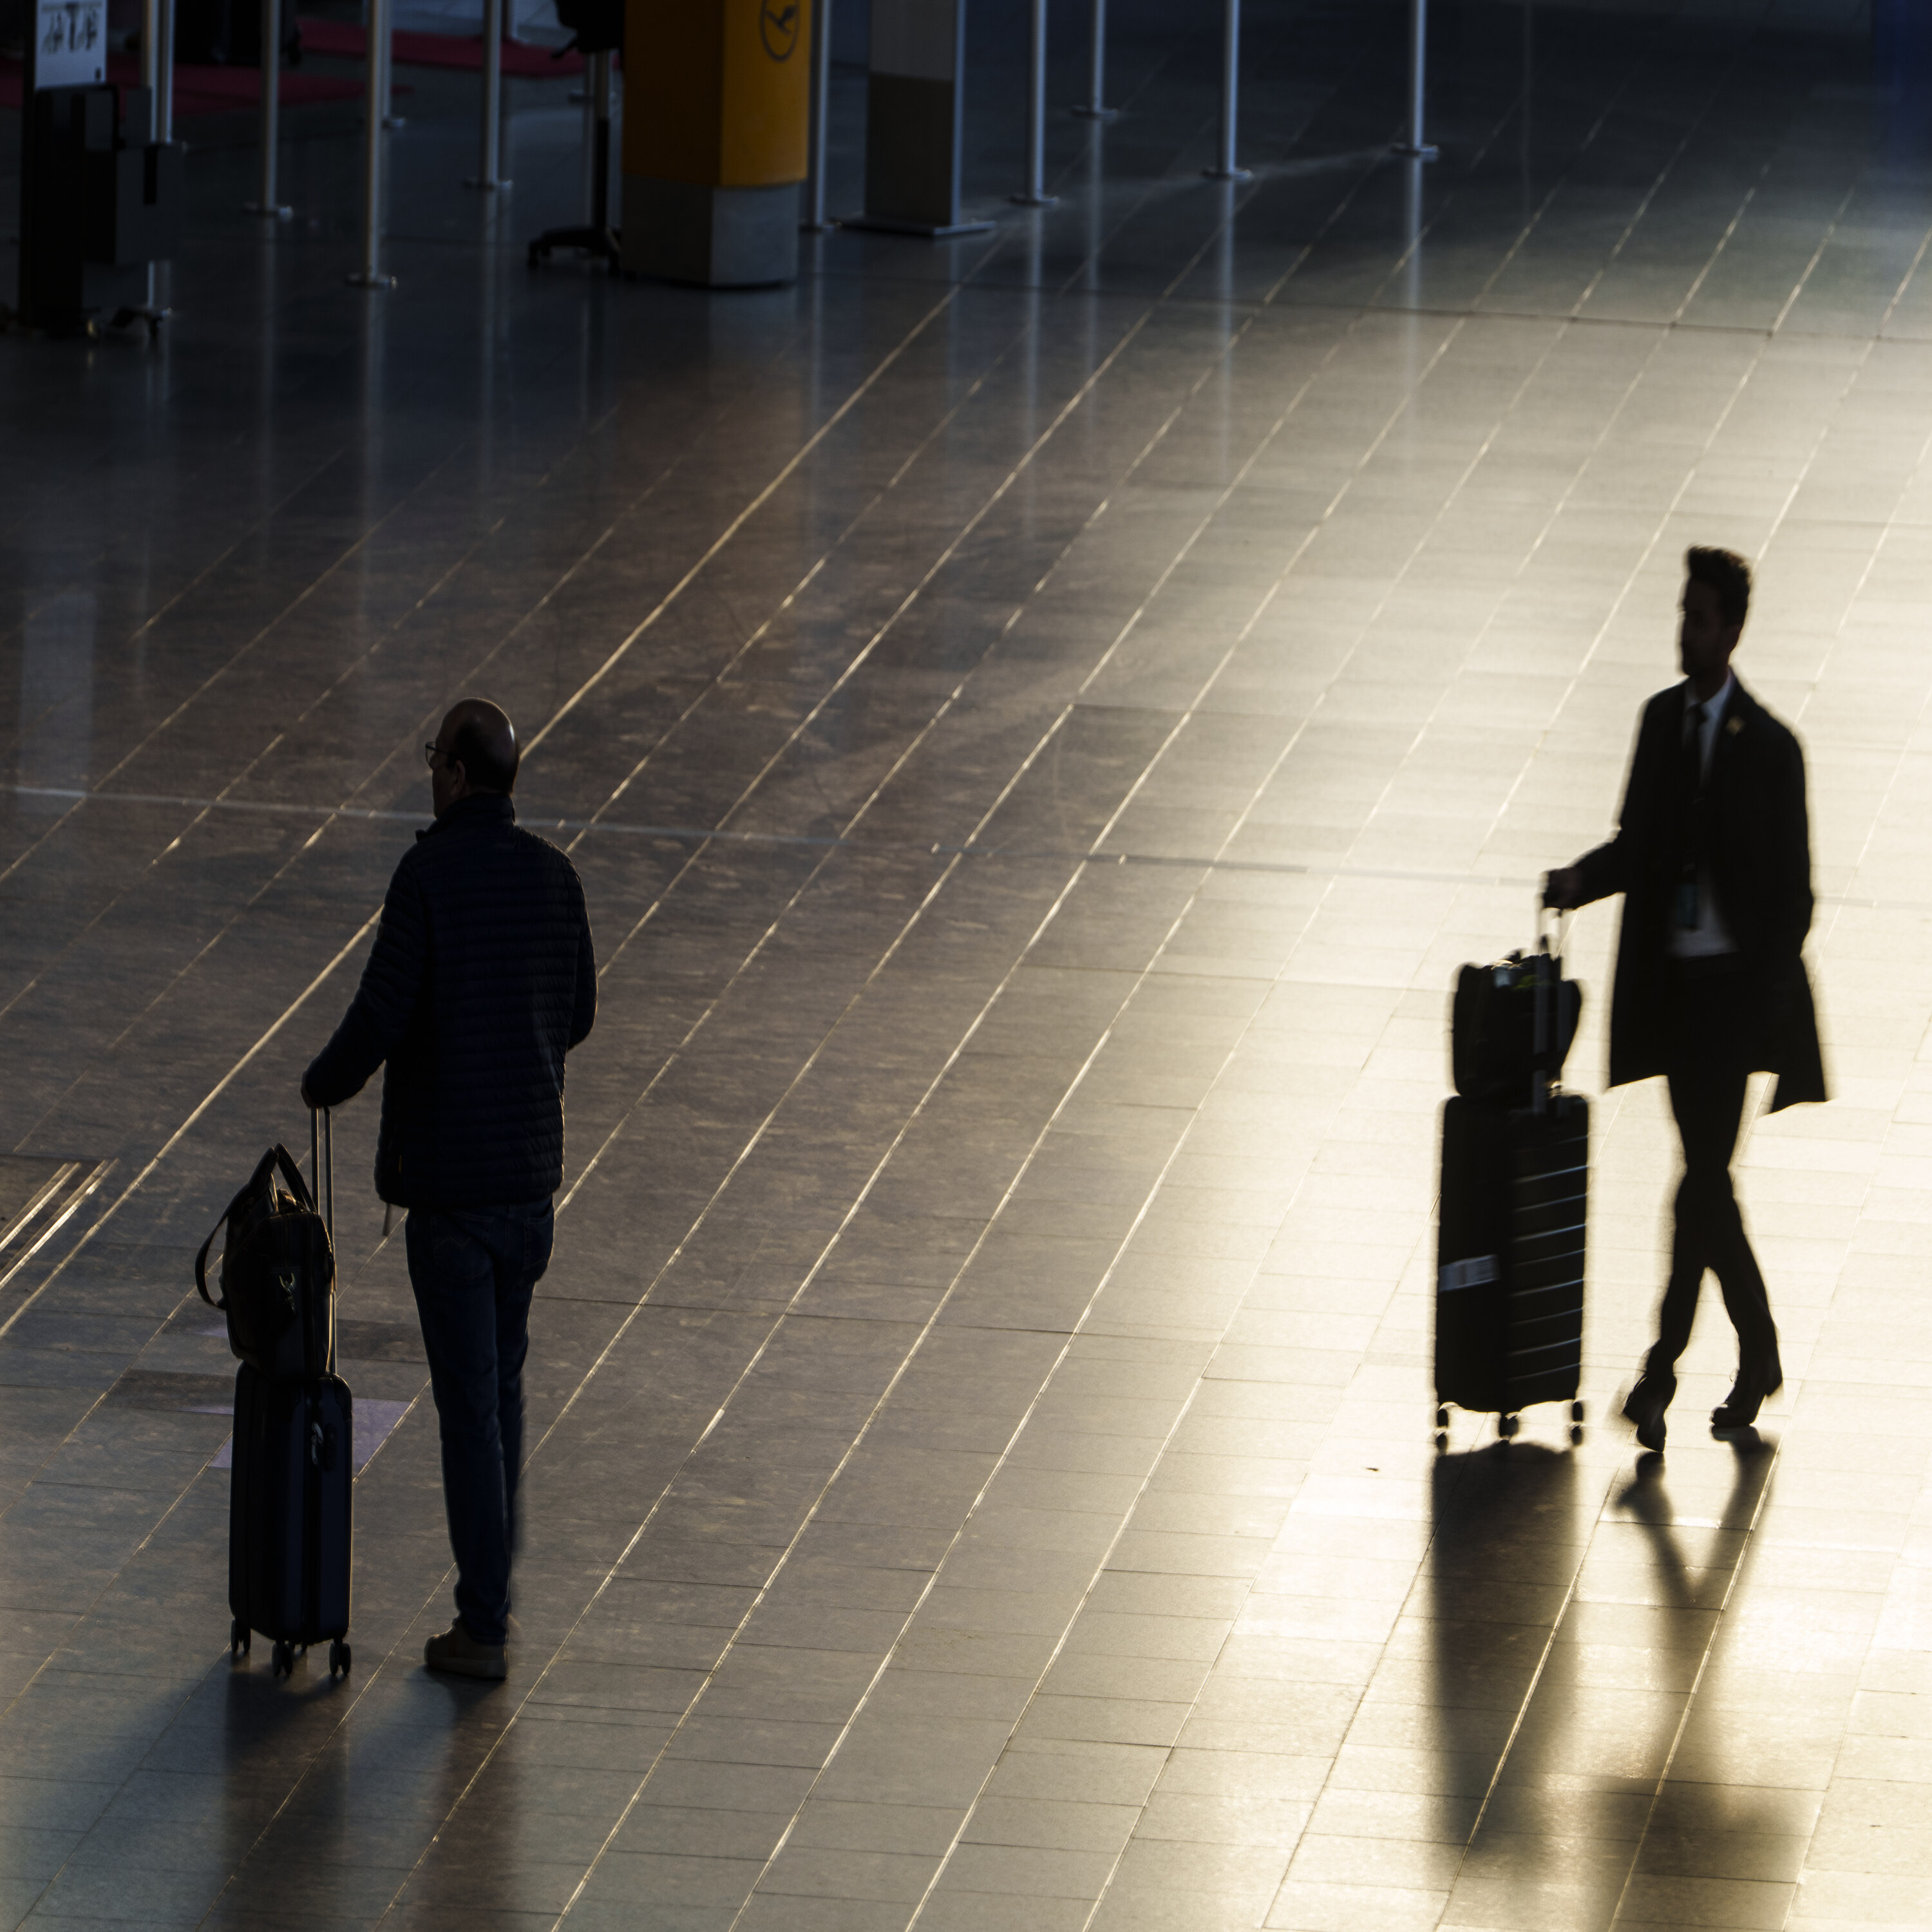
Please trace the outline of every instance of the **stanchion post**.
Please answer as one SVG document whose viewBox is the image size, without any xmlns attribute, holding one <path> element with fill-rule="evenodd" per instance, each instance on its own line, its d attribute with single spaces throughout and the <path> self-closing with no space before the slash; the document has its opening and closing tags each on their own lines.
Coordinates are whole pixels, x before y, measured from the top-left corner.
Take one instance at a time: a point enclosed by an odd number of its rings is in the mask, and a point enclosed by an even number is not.
<svg viewBox="0 0 1932 1932">
<path fill-rule="evenodd" d="M 1072 110 L 1076 115 L 1090 118 L 1110 119 L 1117 116 L 1118 110 L 1105 106 L 1105 86 L 1106 0 L 1093 0 L 1090 23 L 1089 100 Z"/>
<path fill-rule="evenodd" d="M 485 0 L 482 69 L 482 104 L 478 171 L 466 184 L 488 192 L 510 186 L 510 182 L 500 174 L 502 83 L 501 62 L 504 0 Z"/>
<path fill-rule="evenodd" d="M 156 40 L 154 79 L 154 140 L 159 142 L 172 140 L 174 18 L 173 0 L 158 0 L 155 7 Z"/>
<path fill-rule="evenodd" d="M 281 0 L 261 0 L 260 106 L 260 157 L 256 200 L 244 206 L 244 212 L 276 220 L 288 218 L 292 208 L 279 202 L 278 188 Z"/>
<path fill-rule="evenodd" d="M 351 284 L 374 290 L 393 287 L 395 278 L 382 272 L 380 259 L 384 148 L 384 108 L 387 89 L 387 62 L 380 57 L 378 50 L 388 31 L 388 0 L 368 0 L 368 39 L 365 106 L 362 262 L 359 271 L 347 278 Z"/>
<path fill-rule="evenodd" d="M 1029 20 L 1028 84 L 1025 156 L 1026 182 L 1024 190 L 1010 197 L 1015 204 L 1040 208 L 1054 204 L 1059 197 L 1046 194 L 1044 182 L 1048 14 L 1046 0 L 1030 0 Z"/>
<path fill-rule="evenodd" d="M 1250 178 L 1250 171 L 1240 166 L 1236 160 L 1239 74 L 1240 0 L 1225 0 L 1224 9 L 1221 94 L 1218 129 L 1217 164 L 1204 171 L 1210 178 L 1234 181 Z"/>
<path fill-rule="evenodd" d="M 1407 141 L 1394 144 L 1394 152 L 1408 158 L 1430 162 L 1438 158 L 1439 148 L 1426 142 L 1425 134 L 1425 97 L 1427 26 L 1427 0 L 1411 0 L 1409 50 L 1409 126 Z"/>
<path fill-rule="evenodd" d="M 831 69 L 832 0 L 815 0 L 812 9 L 813 38 L 809 157 L 806 216 L 801 226 L 807 232 L 821 232 L 827 229 L 826 172 Z"/>
</svg>

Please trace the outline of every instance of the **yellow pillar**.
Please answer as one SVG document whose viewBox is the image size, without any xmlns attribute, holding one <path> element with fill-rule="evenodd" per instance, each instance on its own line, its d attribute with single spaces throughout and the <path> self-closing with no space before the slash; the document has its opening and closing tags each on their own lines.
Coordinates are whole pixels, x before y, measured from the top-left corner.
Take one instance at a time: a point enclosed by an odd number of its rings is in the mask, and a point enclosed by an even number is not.
<svg viewBox="0 0 1932 1932">
<path fill-rule="evenodd" d="M 808 173 L 812 0 L 626 0 L 622 260 L 626 270 L 713 286 L 770 284 L 796 274 L 800 184 Z"/>
</svg>

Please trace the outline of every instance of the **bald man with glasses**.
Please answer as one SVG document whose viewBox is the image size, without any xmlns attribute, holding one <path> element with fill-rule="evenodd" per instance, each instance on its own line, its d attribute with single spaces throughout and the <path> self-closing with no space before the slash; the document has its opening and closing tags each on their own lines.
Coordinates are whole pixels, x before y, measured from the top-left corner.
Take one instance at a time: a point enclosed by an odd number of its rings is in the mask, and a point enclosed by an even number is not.
<svg viewBox="0 0 1932 1932">
<path fill-rule="evenodd" d="M 425 751 L 435 818 L 395 868 L 359 989 L 335 1033 L 303 1076 L 302 1096 L 310 1106 L 337 1106 L 358 1094 L 380 1066 L 385 1068 L 376 1172 L 379 1196 L 408 1210 L 405 1242 L 439 1420 L 446 1510 L 458 1576 L 456 1622 L 425 1647 L 429 1668 L 490 1680 L 505 1678 L 529 1307 L 552 1250 L 552 1198 L 562 1178 L 565 1055 L 589 1035 L 596 1014 L 596 971 L 582 887 L 572 862 L 554 846 L 518 826 L 512 796 L 520 754 L 510 718 L 495 704 L 471 698 L 452 708 Z"/>
</svg>

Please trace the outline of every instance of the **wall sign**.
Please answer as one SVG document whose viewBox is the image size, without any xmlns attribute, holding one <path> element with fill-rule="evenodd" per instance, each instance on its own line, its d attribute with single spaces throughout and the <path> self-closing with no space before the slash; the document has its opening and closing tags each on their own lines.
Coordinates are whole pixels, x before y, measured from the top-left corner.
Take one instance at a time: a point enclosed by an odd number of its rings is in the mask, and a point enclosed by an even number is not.
<svg viewBox="0 0 1932 1932">
<path fill-rule="evenodd" d="M 104 80 L 107 27 L 106 0 L 38 0 L 33 74 L 34 86 L 38 88 L 97 84 Z"/>
</svg>

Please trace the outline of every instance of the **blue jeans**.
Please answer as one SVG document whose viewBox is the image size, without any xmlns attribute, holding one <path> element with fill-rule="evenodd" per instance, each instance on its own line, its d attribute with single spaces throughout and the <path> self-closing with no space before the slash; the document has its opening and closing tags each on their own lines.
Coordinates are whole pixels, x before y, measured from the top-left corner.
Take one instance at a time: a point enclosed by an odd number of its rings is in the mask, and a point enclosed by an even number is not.
<svg viewBox="0 0 1932 1932">
<path fill-rule="evenodd" d="M 506 1641 L 523 1432 L 523 1376 L 532 1292 L 550 1258 L 554 1228 L 552 1204 L 549 1201 L 490 1210 L 411 1209 L 406 1225 L 406 1251 L 439 1419 L 445 1499 L 451 1542 L 458 1572 L 456 1606 L 465 1628 L 477 1642 L 499 1646 Z"/>
</svg>

